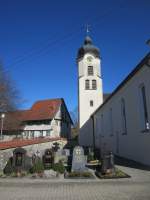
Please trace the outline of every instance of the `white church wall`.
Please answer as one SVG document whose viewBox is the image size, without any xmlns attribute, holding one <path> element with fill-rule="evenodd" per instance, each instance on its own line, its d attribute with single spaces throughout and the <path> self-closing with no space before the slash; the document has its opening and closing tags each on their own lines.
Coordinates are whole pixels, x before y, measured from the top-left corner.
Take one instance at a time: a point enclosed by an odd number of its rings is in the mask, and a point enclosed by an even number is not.
<svg viewBox="0 0 150 200">
<path fill-rule="evenodd" d="M 146 91 L 147 109 L 149 120 L 150 123 L 150 69 L 146 65 L 132 77 L 107 103 L 103 105 L 99 111 L 93 116 L 98 120 L 96 120 L 99 125 L 95 125 L 95 136 L 97 133 L 96 140 L 96 145 L 101 147 L 105 151 L 112 151 L 116 154 L 145 164 L 150 165 L 150 157 L 147 155 L 150 150 L 150 131 L 142 132 L 141 121 L 140 103 L 139 90 L 139 86 L 144 83 Z M 123 133 L 122 121 L 121 110 L 121 99 L 123 98 L 125 102 L 126 121 L 127 133 Z M 113 133 L 110 133 L 111 125 L 109 114 L 110 113 L 110 109 L 112 109 L 112 117 Z M 103 126 L 102 123 L 102 117 L 103 115 Z"/>
<path fill-rule="evenodd" d="M 79 107 L 79 125 L 80 129 L 79 134 L 79 144 L 85 146 L 91 146 L 93 142 L 92 141 L 92 127 L 90 119 L 91 114 L 102 104 L 103 100 L 102 83 L 101 74 L 100 63 L 100 59 L 95 57 L 91 54 L 88 53 L 84 55 L 83 59 L 79 61 L 78 66 L 78 74 L 79 80 L 78 85 L 78 89 L 79 97 L 78 95 Z M 93 75 L 88 75 L 88 66 L 92 66 L 93 68 Z M 97 86 L 96 90 L 92 89 L 92 80 L 96 80 Z M 90 85 L 90 89 L 86 89 L 85 86 L 85 80 L 89 80 Z M 92 57 L 92 61 L 88 62 L 88 57 Z M 90 101 L 93 101 L 93 106 L 90 106 Z"/>
</svg>

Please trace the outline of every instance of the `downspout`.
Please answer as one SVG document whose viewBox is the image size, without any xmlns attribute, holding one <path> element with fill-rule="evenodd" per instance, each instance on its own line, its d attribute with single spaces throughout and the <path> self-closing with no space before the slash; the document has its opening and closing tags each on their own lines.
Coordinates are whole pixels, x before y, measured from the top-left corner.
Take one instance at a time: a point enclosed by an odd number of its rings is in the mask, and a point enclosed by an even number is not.
<svg viewBox="0 0 150 200">
<path fill-rule="evenodd" d="M 94 115 L 91 116 L 92 122 L 92 131 L 93 135 L 92 133 L 93 137 L 93 149 L 95 152 L 95 128 L 94 119 Z"/>
</svg>

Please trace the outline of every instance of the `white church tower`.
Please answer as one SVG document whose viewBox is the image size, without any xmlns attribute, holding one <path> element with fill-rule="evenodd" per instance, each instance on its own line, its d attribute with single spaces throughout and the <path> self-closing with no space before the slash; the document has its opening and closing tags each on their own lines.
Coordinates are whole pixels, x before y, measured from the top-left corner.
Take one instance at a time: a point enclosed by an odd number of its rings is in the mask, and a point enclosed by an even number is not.
<svg viewBox="0 0 150 200">
<path fill-rule="evenodd" d="M 103 100 L 102 82 L 101 71 L 101 66 L 100 53 L 98 48 L 94 46 L 90 37 L 86 36 L 83 46 L 78 50 L 77 58 L 78 72 L 78 98 L 79 118 L 79 144 L 82 145 L 86 146 L 90 146 L 88 140 L 91 140 L 90 134 L 91 130 L 90 120 L 89 119 L 92 113 L 102 104 Z"/>
</svg>

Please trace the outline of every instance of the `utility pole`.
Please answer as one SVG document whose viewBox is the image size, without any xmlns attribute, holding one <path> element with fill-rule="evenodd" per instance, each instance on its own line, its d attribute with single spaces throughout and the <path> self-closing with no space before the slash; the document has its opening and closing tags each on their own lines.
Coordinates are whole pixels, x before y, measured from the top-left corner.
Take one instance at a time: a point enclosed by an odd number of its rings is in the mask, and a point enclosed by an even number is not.
<svg viewBox="0 0 150 200">
<path fill-rule="evenodd" d="M 5 115 L 3 112 L 1 115 L 1 141 L 3 138 L 3 126 Z"/>
</svg>

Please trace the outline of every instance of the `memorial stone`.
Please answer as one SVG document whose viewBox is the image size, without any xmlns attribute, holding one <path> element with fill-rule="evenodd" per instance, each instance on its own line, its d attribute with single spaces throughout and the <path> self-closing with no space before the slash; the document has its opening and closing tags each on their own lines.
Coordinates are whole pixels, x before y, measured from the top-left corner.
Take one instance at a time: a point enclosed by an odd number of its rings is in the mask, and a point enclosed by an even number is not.
<svg viewBox="0 0 150 200">
<path fill-rule="evenodd" d="M 86 165 L 86 161 L 84 153 L 84 149 L 82 147 L 78 146 L 76 146 L 73 151 L 72 167 L 72 171 L 81 172 L 87 171 L 87 169 L 85 165 Z"/>
</svg>

